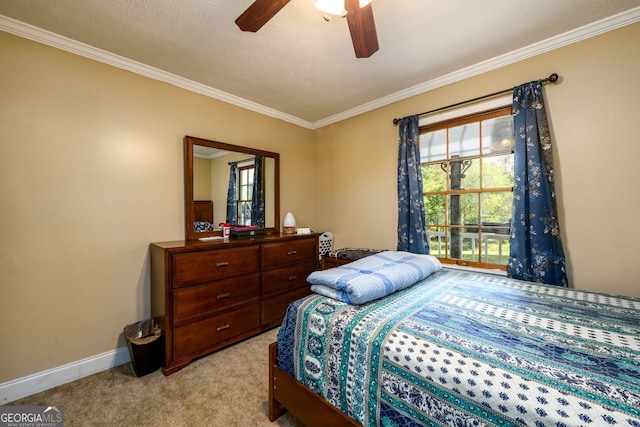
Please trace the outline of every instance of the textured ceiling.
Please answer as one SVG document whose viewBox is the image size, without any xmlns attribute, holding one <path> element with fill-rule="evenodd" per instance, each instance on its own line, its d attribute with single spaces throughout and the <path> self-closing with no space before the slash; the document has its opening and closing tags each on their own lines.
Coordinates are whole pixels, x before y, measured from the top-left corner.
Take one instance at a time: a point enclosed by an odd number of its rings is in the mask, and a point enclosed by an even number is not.
<svg viewBox="0 0 640 427">
<path fill-rule="evenodd" d="M 245 0 L 0 0 L 0 15 L 4 15 L 4 30 L 16 20 L 149 66 L 212 89 L 218 93 L 282 115 L 287 120 L 313 128 L 385 98 L 392 99 L 398 94 L 463 70 L 481 69 L 483 65 L 535 45 L 540 46 L 550 39 L 576 34 L 589 25 L 592 33 L 622 25 L 640 20 L 639 0 L 445 0 L 372 0 L 380 48 L 371 58 L 355 59 L 346 20 L 337 17 L 326 23 L 322 13 L 313 7 L 314 0 L 293 0 L 256 34 L 239 31 L 234 21 L 253 1 Z"/>
</svg>

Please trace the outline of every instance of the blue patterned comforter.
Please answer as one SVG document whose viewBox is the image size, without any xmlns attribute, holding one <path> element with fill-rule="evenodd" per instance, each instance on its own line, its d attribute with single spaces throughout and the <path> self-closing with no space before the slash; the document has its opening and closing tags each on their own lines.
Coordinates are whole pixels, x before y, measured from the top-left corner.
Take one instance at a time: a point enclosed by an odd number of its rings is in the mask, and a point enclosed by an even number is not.
<svg viewBox="0 0 640 427">
<path fill-rule="evenodd" d="M 319 295 L 313 295 L 291 304 L 278 334 L 278 363 L 282 368 L 364 426 L 454 425 L 459 426 L 502 425 L 552 426 L 640 426 L 640 300 L 536 284 L 483 274 L 444 269 L 411 287 L 369 304 L 354 306 Z"/>
</svg>

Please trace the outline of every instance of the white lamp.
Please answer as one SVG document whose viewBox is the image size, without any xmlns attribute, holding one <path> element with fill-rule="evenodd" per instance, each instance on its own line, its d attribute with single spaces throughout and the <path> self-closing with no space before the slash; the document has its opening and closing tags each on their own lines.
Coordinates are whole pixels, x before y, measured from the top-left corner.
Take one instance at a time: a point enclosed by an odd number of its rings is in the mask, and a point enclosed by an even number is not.
<svg viewBox="0 0 640 427">
<path fill-rule="evenodd" d="M 292 213 L 288 211 L 284 218 L 283 225 L 283 230 L 285 234 L 295 234 L 296 232 L 296 222 L 294 217 Z"/>
</svg>

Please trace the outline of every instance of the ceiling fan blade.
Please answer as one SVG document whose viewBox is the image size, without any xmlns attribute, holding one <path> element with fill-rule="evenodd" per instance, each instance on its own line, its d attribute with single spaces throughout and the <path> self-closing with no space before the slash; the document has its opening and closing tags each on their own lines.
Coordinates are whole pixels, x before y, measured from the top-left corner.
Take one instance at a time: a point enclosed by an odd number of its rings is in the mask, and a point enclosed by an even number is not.
<svg viewBox="0 0 640 427">
<path fill-rule="evenodd" d="M 371 2 L 360 9 L 359 0 L 345 0 L 345 8 L 347 11 L 347 19 L 354 49 L 357 58 L 365 58 L 369 57 L 379 49 L 378 40 Z"/>
<path fill-rule="evenodd" d="M 234 21 L 242 31 L 256 32 L 263 26 L 277 13 L 291 0 L 256 0 Z"/>
</svg>

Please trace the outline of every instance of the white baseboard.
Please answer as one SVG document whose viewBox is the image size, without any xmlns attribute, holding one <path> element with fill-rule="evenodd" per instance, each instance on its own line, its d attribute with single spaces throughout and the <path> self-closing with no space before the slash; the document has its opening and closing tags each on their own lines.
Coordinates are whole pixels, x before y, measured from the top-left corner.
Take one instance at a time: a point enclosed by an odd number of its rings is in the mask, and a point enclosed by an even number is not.
<svg viewBox="0 0 640 427">
<path fill-rule="evenodd" d="M 68 383 L 93 374 L 108 369 L 127 363 L 131 360 L 129 352 L 127 347 L 121 347 L 117 349 L 51 369 L 21 378 L 0 384 L 0 405 L 6 404 L 11 402 L 49 389 L 64 384 Z"/>
</svg>

